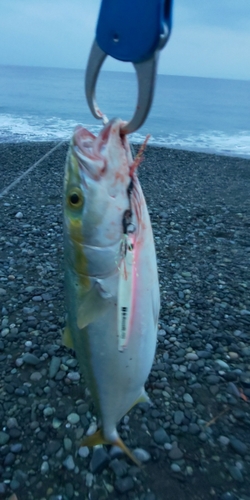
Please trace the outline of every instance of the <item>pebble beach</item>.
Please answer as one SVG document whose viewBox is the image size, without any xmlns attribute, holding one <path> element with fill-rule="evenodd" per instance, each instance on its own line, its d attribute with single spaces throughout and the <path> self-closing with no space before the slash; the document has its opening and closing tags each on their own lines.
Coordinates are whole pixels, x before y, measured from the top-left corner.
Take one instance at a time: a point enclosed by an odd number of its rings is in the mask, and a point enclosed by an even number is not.
<svg viewBox="0 0 250 500">
<path fill-rule="evenodd" d="M 148 146 L 139 169 L 139 177 L 148 206 L 155 238 L 161 293 L 161 305 L 156 356 L 146 387 L 153 406 L 140 404 L 124 417 L 118 428 L 121 437 L 142 463 L 142 469 L 138 468 L 114 447 L 97 447 L 93 450 L 80 445 L 82 437 L 96 427 L 96 415 L 90 395 L 81 376 L 74 352 L 62 346 L 61 335 L 65 323 L 62 219 L 62 200 L 64 165 L 68 144 L 64 143 L 48 156 L 0 200 L 0 499 L 23 500 L 250 500 L 250 160 Z M 0 144 L 0 192 L 54 147 L 55 143 L 40 143 Z"/>
</svg>

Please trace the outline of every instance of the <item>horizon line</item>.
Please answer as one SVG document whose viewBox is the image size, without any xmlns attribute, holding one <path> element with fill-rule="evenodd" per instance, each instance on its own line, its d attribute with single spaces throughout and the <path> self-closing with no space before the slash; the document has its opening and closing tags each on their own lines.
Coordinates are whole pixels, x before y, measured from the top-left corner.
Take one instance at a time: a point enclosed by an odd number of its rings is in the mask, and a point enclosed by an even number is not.
<svg viewBox="0 0 250 500">
<path fill-rule="evenodd" d="M 46 69 L 62 70 L 75 71 L 80 71 L 85 72 L 86 68 L 74 68 L 70 67 L 52 66 L 27 65 L 25 64 L 4 64 L 0 63 L 0 67 L 12 67 Z M 225 77 L 205 76 L 191 75 L 179 74 L 157 73 L 158 76 L 176 77 L 191 78 L 211 79 L 222 80 L 226 80 L 241 81 L 250 82 L 250 79 L 245 79 L 233 77 Z M 108 73 L 117 73 L 132 74 L 136 74 L 135 71 L 124 71 L 118 70 L 120 71 L 114 70 L 104 69 L 103 72 Z"/>
</svg>

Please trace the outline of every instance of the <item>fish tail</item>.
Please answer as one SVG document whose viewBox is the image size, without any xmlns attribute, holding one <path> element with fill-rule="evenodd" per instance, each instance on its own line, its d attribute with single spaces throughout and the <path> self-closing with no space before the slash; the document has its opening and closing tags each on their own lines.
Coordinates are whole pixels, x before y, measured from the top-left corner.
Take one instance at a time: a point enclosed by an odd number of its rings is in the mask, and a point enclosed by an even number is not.
<svg viewBox="0 0 250 500">
<path fill-rule="evenodd" d="M 139 467 L 141 467 L 141 463 L 133 454 L 125 444 L 119 436 L 118 433 L 116 438 L 112 441 L 104 438 L 102 431 L 100 428 L 97 432 L 92 435 L 88 436 L 87 435 L 81 443 L 81 446 L 86 446 L 91 447 L 104 444 L 109 445 L 118 446 L 130 459 L 133 462 Z"/>
<path fill-rule="evenodd" d="M 143 466 L 141 464 L 141 463 L 129 449 L 122 440 L 119 436 L 118 436 L 117 440 L 113 443 L 111 444 L 118 446 L 130 459 L 133 462 L 139 467 Z"/>
</svg>

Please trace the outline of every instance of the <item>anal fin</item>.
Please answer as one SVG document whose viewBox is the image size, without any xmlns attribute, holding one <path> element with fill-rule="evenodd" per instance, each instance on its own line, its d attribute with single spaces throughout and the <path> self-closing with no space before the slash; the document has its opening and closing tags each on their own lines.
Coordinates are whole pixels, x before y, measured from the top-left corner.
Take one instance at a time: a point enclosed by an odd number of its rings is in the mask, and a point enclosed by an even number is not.
<svg viewBox="0 0 250 500">
<path fill-rule="evenodd" d="M 145 403 L 152 404 L 150 399 L 148 395 L 145 390 L 145 388 L 142 393 L 138 399 L 136 401 L 133 406 L 135 406 L 137 404 L 141 403 Z"/>
<path fill-rule="evenodd" d="M 146 403 L 150 405 L 152 405 L 152 403 L 144 388 L 140 396 L 135 401 L 129 409 L 127 413 L 135 406 L 140 403 Z"/>
</svg>

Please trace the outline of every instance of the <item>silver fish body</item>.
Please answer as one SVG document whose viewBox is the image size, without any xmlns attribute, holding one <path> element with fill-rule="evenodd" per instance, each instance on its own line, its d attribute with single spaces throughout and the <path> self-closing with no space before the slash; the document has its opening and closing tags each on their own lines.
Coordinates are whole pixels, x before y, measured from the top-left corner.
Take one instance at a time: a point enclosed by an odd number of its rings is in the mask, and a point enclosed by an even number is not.
<svg viewBox="0 0 250 500">
<path fill-rule="evenodd" d="M 117 120 L 108 124 L 97 138 L 82 128 L 77 128 L 70 145 L 65 168 L 64 197 L 64 231 L 66 303 L 68 318 L 65 344 L 74 347 L 82 371 L 92 395 L 100 420 L 101 431 L 96 439 L 89 439 L 88 444 L 96 444 L 100 442 L 122 445 L 116 429 L 117 422 L 138 402 L 147 400 L 144 385 L 152 366 L 156 346 L 157 326 L 160 303 L 156 257 L 151 224 L 145 200 L 136 174 L 133 170 L 133 161 L 126 137 L 119 136 L 122 122 Z M 123 319 L 125 325 L 122 339 L 119 325 L 123 325 Z M 126 307 L 120 307 L 123 299 L 126 303 Z M 130 218 L 126 230 L 126 216 Z"/>
</svg>

